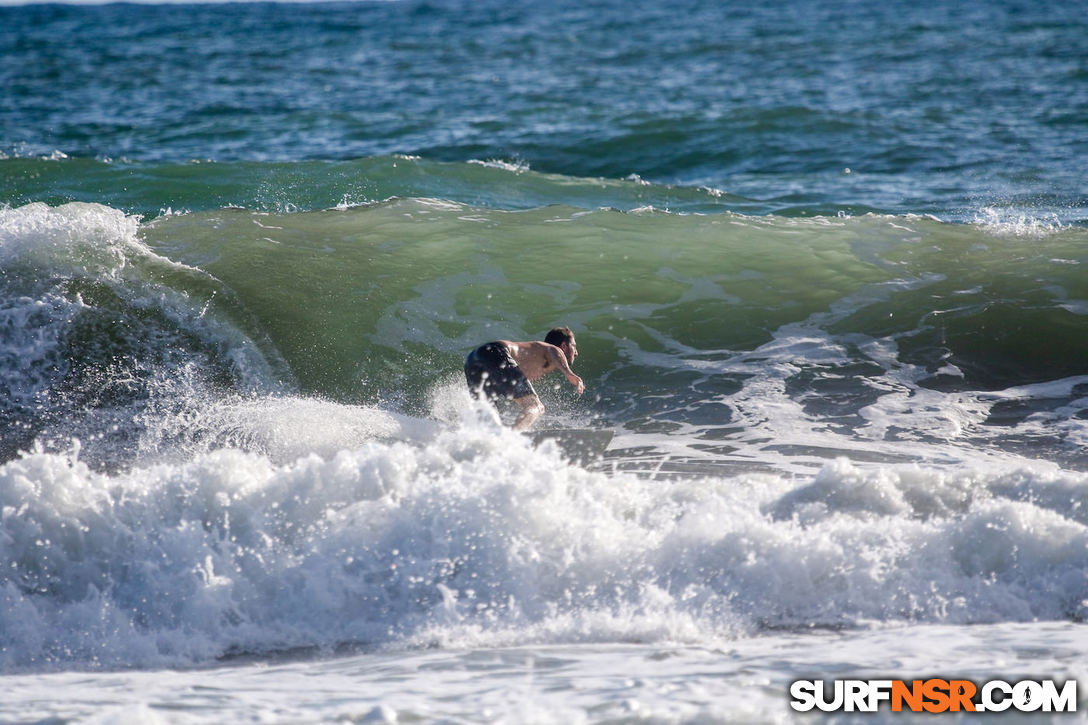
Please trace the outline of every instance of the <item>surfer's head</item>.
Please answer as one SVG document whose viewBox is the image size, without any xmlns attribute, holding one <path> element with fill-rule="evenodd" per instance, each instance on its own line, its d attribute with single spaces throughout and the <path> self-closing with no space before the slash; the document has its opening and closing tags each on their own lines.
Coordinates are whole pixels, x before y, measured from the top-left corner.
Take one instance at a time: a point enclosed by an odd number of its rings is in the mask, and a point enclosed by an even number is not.
<svg viewBox="0 0 1088 725">
<path fill-rule="evenodd" d="M 544 338 L 544 342 L 556 346 L 563 350 L 567 357 L 570 364 L 572 364 L 577 356 L 577 348 L 575 338 L 573 332 L 567 327 L 558 327 L 550 330 Z"/>
</svg>

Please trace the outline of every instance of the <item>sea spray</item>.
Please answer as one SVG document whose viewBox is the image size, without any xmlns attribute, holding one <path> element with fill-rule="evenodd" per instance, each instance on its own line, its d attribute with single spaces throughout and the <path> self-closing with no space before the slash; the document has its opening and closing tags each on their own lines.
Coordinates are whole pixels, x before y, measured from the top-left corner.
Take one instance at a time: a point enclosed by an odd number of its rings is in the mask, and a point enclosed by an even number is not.
<svg viewBox="0 0 1088 725">
<path fill-rule="evenodd" d="M 30 453 L 1 467 L 3 668 L 195 665 L 235 652 L 265 653 L 300 648 L 462 646 L 624 641 L 699 642 L 758 634 L 762 629 L 1057 620 L 1085 617 L 1088 483 L 1083 475 L 1047 470 L 945 472 L 923 468 L 830 463 L 806 485 L 772 474 L 666 482 L 590 471 L 563 463 L 550 445 L 534 451 L 522 436 L 487 423 L 449 429 L 424 445 L 372 442 L 325 457 L 312 454 L 279 465 L 260 455 L 227 449 L 117 474 L 96 473 L 71 454 Z"/>
</svg>

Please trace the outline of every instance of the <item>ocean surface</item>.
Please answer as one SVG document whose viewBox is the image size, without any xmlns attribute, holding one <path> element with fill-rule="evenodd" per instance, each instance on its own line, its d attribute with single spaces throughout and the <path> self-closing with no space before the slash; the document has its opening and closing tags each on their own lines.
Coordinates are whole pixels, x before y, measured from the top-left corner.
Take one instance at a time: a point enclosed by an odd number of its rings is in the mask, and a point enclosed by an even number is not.
<svg viewBox="0 0 1088 725">
<path fill-rule="evenodd" d="M 1088 699 L 1088 22 L 1081 4 L 1048 0 L 694 2 L 404 2 L 0 6 L 0 722 L 199 723 L 242 722 L 655 723 L 792 722 L 788 684 L 799 678 L 1075 679 Z M 461 368 L 466 353 L 490 339 L 539 339 L 556 324 L 575 329 L 584 396 L 558 376 L 538 382 L 547 427 L 596 427 L 616 433 L 602 459 L 577 463 L 502 426 L 491 409 L 469 401 Z M 910 715 L 884 711 L 865 722 L 910 722 Z"/>
</svg>

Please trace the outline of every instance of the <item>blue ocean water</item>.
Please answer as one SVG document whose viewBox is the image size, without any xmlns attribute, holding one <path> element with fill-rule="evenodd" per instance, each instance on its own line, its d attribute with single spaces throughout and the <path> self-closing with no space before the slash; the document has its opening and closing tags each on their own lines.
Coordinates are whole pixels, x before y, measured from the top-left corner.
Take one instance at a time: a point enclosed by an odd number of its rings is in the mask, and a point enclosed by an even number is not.
<svg viewBox="0 0 1088 725">
<path fill-rule="evenodd" d="M 430 2 L 0 5 L 0 686 L 0 721 L 179 721 L 730 722 L 789 721 L 788 683 L 801 676 L 1059 677 L 1088 682 L 1088 455 L 1088 18 L 1075 3 L 786 0 L 782 3 Z M 601 461 L 571 465 L 554 445 L 535 448 L 467 398 L 461 368 L 466 353 L 488 339 L 535 339 L 559 323 L 577 331 L 585 396 L 548 377 L 537 385 L 549 426 L 610 428 L 616 436 Z"/>
<path fill-rule="evenodd" d="M 633 174 L 651 182 L 716 189 L 765 202 L 771 209 L 872 210 L 969 218 L 980 206 L 1012 207 L 1083 221 L 1088 95 L 1084 15 L 1075 4 L 1055 2 L 876 3 L 794 0 L 765 7 L 746 3 L 624 3 L 380 2 L 312 4 L 33 6 L 0 8 L 2 150 L 10 157 L 36 158 L 53 154 L 136 163 L 336 161 L 406 153 L 437 161 L 500 160 L 567 177 L 621 179 Z M 19 192 L 19 174 L 4 185 Z M 317 205 L 340 202 L 326 195 Z"/>
</svg>

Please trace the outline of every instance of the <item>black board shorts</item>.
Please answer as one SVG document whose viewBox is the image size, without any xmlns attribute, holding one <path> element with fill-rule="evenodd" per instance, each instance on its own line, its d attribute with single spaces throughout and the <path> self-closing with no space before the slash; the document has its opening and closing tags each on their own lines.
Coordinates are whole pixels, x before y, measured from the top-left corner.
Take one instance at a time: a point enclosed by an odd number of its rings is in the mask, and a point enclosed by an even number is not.
<svg viewBox="0 0 1088 725">
<path fill-rule="evenodd" d="M 485 394 L 489 400 L 506 399 L 515 399 L 535 395 L 535 390 L 510 354 L 505 345 L 497 342 L 491 342 L 481 346 L 468 355 L 464 366 L 467 384 L 472 395 L 478 398 L 481 392 Z"/>
</svg>

